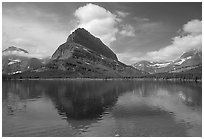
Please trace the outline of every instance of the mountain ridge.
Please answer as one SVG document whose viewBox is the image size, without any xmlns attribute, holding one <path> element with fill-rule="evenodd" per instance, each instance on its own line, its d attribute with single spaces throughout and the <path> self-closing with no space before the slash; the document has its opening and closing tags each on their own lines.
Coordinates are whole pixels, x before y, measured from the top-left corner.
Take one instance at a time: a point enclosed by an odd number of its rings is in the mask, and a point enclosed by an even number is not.
<svg viewBox="0 0 204 139">
<path fill-rule="evenodd" d="M 175 70 L 188 67 L 193 67 L 198 65 L 202 65 L 202 51 L 200 50 L 194 49 L 183 53 L 178 59 L 170 61 L 158 62 L 152 62 L 145 60 L 140 61 L 132 65 L 134 67 L 139 70 L 147 72 L 151 74 L 167 72 L 174 72 L 174 70 Z"/>
<path fill-rule="evenodd" d="M 22 52 L 28 54 L 29 52 L 21 48 L 15 47 L 16 46 L 11 46 L 2 51 L 2 55 L 3 54 L 7 52 L 16 52 L 14 51 L 18 52 Z"/>
</svg>

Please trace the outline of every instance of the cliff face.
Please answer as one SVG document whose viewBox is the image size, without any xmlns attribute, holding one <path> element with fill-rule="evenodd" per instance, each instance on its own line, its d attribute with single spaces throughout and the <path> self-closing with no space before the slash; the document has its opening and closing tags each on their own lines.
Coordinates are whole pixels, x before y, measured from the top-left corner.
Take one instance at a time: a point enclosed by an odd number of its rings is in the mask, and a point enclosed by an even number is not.
<svg viewBox="0 0 204 139">
<path fill-rule="evenodd" d="M 114 60 L 118 60 L 116 54 L 114 54 L 112 50 L 105 45 L 100 39 L 95 37 L 87 31 L 86 30 L 82 28 L 78 28 L 72 34 L 71 33 L 67 39 L 67 41 L 59 47 L 53 55 L 52 57 L 53 59 L 60 58 L 66 58 L 70 57 L 74 49 L 76 44 L 80 47 L 81 46 L 85 47 L 93 51 L 106 57 Z"/>
</svg>

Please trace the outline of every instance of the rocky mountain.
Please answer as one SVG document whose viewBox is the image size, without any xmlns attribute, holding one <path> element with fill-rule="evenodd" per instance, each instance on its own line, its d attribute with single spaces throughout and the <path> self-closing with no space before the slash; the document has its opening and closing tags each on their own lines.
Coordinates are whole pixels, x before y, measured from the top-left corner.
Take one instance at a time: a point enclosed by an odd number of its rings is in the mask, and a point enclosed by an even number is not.
<svg viewBox="0 0 204 139">
<path fill-rule="evenodd" d="M 59 57 L 62 58 L 64 53 L 65 57 L 69 55 L 69 54 L 65 53 L 71 51 L 69 50 L 65 50 L 66 48 L 66 46 L 74 44 L 80 45 L 86 48 L 104 56 L 111 59 L 118 60 L 116 54 L 114 54 L 112 50 L 108 47 L 98 38 L 97 38 L 91 34 L 86 30 L 83 28 L 78 28 L 68 37 L 66 42 L 59 47 L 57 51 L 53 54 L 52 59 L 55 59 Z"/>
<path fill-rule="evenodd" d="M 100 39 L 93 36 L 89 32 L 82 28 L 78 28 L 70 35 L 65 43 L 59 46 L 52 56 L 49 62 L 40 68 L 31 71 L 23 72 L 22 74 L 18 74 L 17 79 L 18 77 L 25 78 L 79 78 L 105 78 L 132 77 L 139 76 L 144 73 L 140 71 L 119 61 L 118 60 L 116 54 L 112 53 L 114 52 L 104 44 L 102 42 Z"/>
<path fill-rule="evenodd" d="M 28 51 L 27 51 L 23 49 L 12 46 L 2 51 L 2 73 L 5 74 L 14 74 L 21 73 L 25 71 L 35 69 L 41 67 L 43 65 L 41 60 L 36 58 L 30 57 Z"/>
<path fill-rule="evenodd" d="M 194 49 L 192 50 L 191 50 L 182 54 L 178 59 L 173 61 L 159 62 L 141 61 L 134 64 L 132 66 L 139 70 L 150 73 L 150 74 L 161 73 L 167 72 L 168 73 L 182 72 L 185 71 L 195 68 L 200 67 L 198 66 L 202 65 L 202 52 L 203 51 Z"/>
</svg>

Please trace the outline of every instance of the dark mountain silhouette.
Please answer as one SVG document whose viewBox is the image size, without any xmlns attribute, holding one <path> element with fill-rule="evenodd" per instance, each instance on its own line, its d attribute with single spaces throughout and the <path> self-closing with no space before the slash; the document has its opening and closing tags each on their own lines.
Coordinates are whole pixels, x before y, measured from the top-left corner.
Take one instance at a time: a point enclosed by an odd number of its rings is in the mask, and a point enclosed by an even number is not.
<svg viewBox="0 0 204 139">
<path fill-rule="evenodd" d="M 112 50 L 108 47 L 98 38 L 97 38 L 91 34 L 86 30 L 83 28 L 78 28 L 70 35 L 69 36 L 66 42 L 59 47 L 59 49 L 63 49 L 64 48 L 68 45 L 74 43 L 80 44 L 81 45 L 93 51 L 106 57 L 111 59 L 118 60 L 116 54 L 114 54 Z M 55 52 L 52 57 L 53 58 L 57 58 L 58 56 Z"/>
</svg>

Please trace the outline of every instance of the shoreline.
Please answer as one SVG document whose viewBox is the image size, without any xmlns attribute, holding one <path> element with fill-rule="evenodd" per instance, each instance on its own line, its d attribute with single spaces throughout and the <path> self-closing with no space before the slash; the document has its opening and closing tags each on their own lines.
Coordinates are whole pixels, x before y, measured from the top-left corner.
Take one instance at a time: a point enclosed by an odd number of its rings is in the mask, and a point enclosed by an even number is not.
<svg viewBox="0 0 204 139">
<path fill-rule="evenodd" d="M 20 78 L 16 79 L 2 79 L 5 80 L 17 80 L 22 81 L 29 80 L 33 81 L 31 80 L 46 80 L 44 81 L 49 80 L 47 81 L 51 80 L 49 81 L 58 80 L 95 80 L 104 81 L 119 80 L 129 80 L 144 81 L 163 81 L 178 82 L 178 81 L 181 82 L 195 82 L 202 83 L 202 80 L 186 79 L 159 79 L 143 78 L 25 78 L 19 79 Z"/>
</svg>

